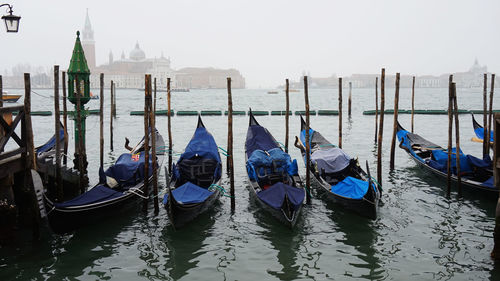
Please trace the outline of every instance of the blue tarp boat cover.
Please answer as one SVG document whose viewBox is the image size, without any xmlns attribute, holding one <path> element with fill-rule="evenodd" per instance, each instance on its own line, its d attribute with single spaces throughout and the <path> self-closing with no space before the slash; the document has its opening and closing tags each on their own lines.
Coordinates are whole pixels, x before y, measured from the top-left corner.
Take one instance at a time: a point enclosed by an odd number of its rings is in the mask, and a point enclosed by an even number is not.
<svg viewBox="0 0 500 281">
<path fill-rule="evenodd" d="M 300 140 L 304 146 L 305 148 L 306 144 L 305 139 L 305 135 L 306 131 L 305 130 L 301 130 L 300 139 Z M 310 128 L 309 131 L 309 144 L 312 149 L 311 143 L 312 143 L 313 136 L 315 132 L 314 130 Z"/>
<path fill-rule="evenodd" d="M 107 187 L 103 185 L 98 185 L 86 192 L 70 200 L 60 203 L 54 203 L 55 207 L 60 208 L 67 207 L 80 206 L 95 203 L 101 202 L 117 198 L 124 195 L 123 193 L 112 189 Z"/>
<path fill-rule="evenodd" d="M 56 136 L 54 135 L 46 143 L 37 149 L 36 153 L 39 155 L 52 149 L 53 148 L 55 148 L 56 140 Z M 62 128 L 61 127 L 59 136 L 60 140 L 63 140 L 64 138 L 64 128 Z"/>
<path fill-rule="evenodd" d="M 331 189 L 332 193 L 336 194 L 343 197 L 355 199 L 362 199 L 367 192 L 369 187 L 368 182 L 353 177 L 347 176 L 344 180 L 340 182 L 335 185 L 332 185 Z"/>
<path fill-rule="evenodd" d="M 256 150 L 252 153 L 247 162 L 247 169 L 250 180 L 256 180 L 260 176 L 264 176 L 270 174 L 280 174 L 287 173 L 292 176 L 298 174 L 298 169 L 296 160 L 291 161 L 290 155 L 286 153 L 278 147 L 279 148 L 274 148 L 266 152 L 262 150 Z"/>
<path fill-rule="evenodd" d="M 111 177 L 115 179 L 121 187 L 132 186 L 139 182 L 144 181 L 144 175 L 145 155 L 144 150 L 138 154 L 125 153 L 121 155 L 115 163 L 104 172 L 105 176 Z M 152 158 L 150 153 L 149 162 L 149 176 L 151 176 L 153 168 L 152 165 Z M 102 183 L 106 182 L 106 180 L 101 173 L 100 178 L 100 182 Z"/>
<path fill-rule="evenodd" d="M 490 169 L 492 166 L 492 161 L 489 155 L 486 155 L 482 158 L 484 159 L 480 159 L 471 155 L 467 155 L 468 160 L 472 167 L 482 168 L 486 169 Z"/>
<path fill-rule="evenodd" d="M 313 152 L 311 156 L 311 161 L 317 165 L 319 171 L 323 170 L 327 173 L 333 173 L 338 172 L 344 169 L 349 165 L 350 161 L 350 157 L 345 153 L 344 153 L 342 149 L 335 147 L 325 149 L 320 149 Z"/>
<path fill-rule="evenodd" d="M 245 146 L 248 159 L 255 150 L 259 150 L 268 151 L 274 148 L 280 147 L 278 145 L 272 136 L 268 131 L 268 130 L 263 127 L 259 125 L 252 125 L 248 128 L 246 141 Z"/>
<path fill-rule="evenodd" d="M 448 152 L 444 150 L 433 150 L 432 153 L 435 161 L 439 163 L 440 165 L 444 165 L 444 167 L 447 167 L 448 156 Z M 459 153 L 460 164 L 460 168 L 461 172 L 468 172 L 472 171 L 469 163 L 468 159 L 464 153 L 460 150 Z M 452 148 L 451 161 L 451 165 L 453 174 L 456 174 L 456 159 L 457 155 L 456 152 L 456 148 Z"/>
<path fill-rule="evenodd" d="M 195 132 L 192 138 L 185 149 L 178 162 L 182 161 L 184 159 L 190 159 L 195 156 L 199 156 L 203 158 L 215 159 L 217 162 L 221 162 L 220 157 L 218 150 L 218 147 L 212 135 L 203 127 L 198 127 Z"/>
<path fill-rule="evenodd" d="M 278 182 L 267 189 L 259 192 L 258 191 L 257 195 L 261 200 L 271 207 L 275 209 L 280 209 L 285 199 L 286 195 L 292 205 L 294 210 L 298 209 L 304 201 L 305 193 L 304 189 L 293 187 L 285 184 L 281 182 Z"/>
<path fill-rule="evenodd" d="M 474 131 L 476 135 L 479 139 L 484 140 L 484 128 L 480 127 L 481 128 L 476 128 Z M 494 140 L 494 133 L 492 130 L 490 133 L 490 142 L 493 142 Z"/>
<path fill-rule="evenodd" d="M 209 196 L 213 194 L 213 192 L 206 189 L 198 186 L 190 182 L 186 182 L 186 183 L 172 190 L 173 198 L 178 202 L 182 204 L 191 204 L 204 202 Z M 168 204 L 168 192 L 163 199 L 163 204 Z"/>
</svg>

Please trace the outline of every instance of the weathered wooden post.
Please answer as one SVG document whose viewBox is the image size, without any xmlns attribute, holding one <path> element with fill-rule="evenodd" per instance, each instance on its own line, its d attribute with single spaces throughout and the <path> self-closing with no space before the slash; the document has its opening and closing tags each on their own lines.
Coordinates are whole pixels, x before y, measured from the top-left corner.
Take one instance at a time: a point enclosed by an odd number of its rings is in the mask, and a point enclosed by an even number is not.
<svg viewBox="0 0 500 281">
<path fill-rule="evenodd" d="M 483 157 L 487 155 L 489 155 L 487 138 L 490 134 L 488 131 L 488 122 L 487 124 L 488 117 L 487 119 L 488 113 L 487 90 L 487 73 L 484 73 L 483 80 L 484 78 L 483 89 Z"/>
<path fill-rule="evenodd" d="M 152 107 L 152 110 L 150 110 L 150 119 L 149 121 L 151 129 L 151 138 L 152 136 L 151 143 L 152 147 L 151 148 L 152 159 L 153 173 L 153 190 L 154 212 L 156 216 L 159 212 L 158 193 L 158 184 L 157 171 L 156 148 L 156 130 L 155 123 L 156 111 L 155 113 L 156 105 L 157 80 L 158 79 L 154 78 L 154 88 L 153 105 L 149 107 Z"/>
<path fill-rule="evenodd" d="M 411 119 L 411 133 L 414 133 L 414 107 L 415 101 L 414 103 L 415 97 L 415 76 L 413 76 L 412 79 L 412 102 Z"/>
<path fill-rule="evenodd" d="M 288 153 L 289 137 L 289 79 L 286 79 L 286 86 L 285 90 L 286 100 L 286 104 L 285 123 L 285 152 Z"/>
<path fill-rule="evenodd" d="M 339 108 L 339 140 L 338 147 L 341 148 L 342 148 L 342 79 L 340 76 L 338 79 L 339 98 L 338 96 Z"/>
<path fill-rule="evenodd" d="M 500 163 L 500 113 L 495 113 L 494 120 L 495 118 L 494 127 L 494 152 L 493 163 L 494 183 L 496 188 L 500 190 L 500 166 L 496 163 Z M 495 226 L 493 235 L 494 239 L 494 247 L 491 253 L 491 257 L 496 260 L 500 260 L 500 192 L 498 197 L 495 215 Z"/>
<path fill-rule="evenodd" d="M 144 147 L 145 163 L 144 168 L 145 172 L 144 173 L 144 195 L 146 196 L 143 201 L 143 212 L 147 212 L 148 205 L 149 191 L 149 141 L 150 143 L 149 136 L 149 130 L 150 126 L 149 121 L 149 114 L 151 98 L 151 75 L 146 73 L 145 78 L 145 90 L 144 113 Z"/>
<path fill-rule="evenodd" d="M 400 75 L 400 73 L 396 73 L 395 88 L 394 110 L 393 121 L 393 131 L 391 144 L 390 159 L 390 169 L 394 171 L 395 159 L 395 152 L 396 136 L 398 128 L 398 117 L 399 97 Z"/>
<path fill-rule="evenodd" d="M 228 154 L 227 158 L 228 162 L 228 169 L 230 180 L 230 186 L 231 206 L 231 210 L 234 211 L 235 209 L 235 196 L 234 175 L 234 171 L 233 148 L 233 135 L 232 116 L 233 112 L 232 105 L 231 80 L 231 77 L 227 77 L 228 103 Z"/>
<path fill-rule="evenodd" d="M 74 163 L 80 173 L 80 189 L 83 194 L 88 183 L 87 170 L 88 161 L 87 163 L 85 144 L 85 121 L 87 113 L 84 106 L 90 99 L 90 81 L 89 79 L 90 73 L 79 37 L 80 33 L 77 31 L 77 37 L 68 71 L 68 94 L 70 102 L 76 105 L 75 112 L 76 112 L 75 141 L 75 156 Z"/>
<path fill-rule="evenodd" d="M 310 144 L 311 144 L 310 140 L 309 123 L 309 110 L 308 87 L 308 76 L 304 76 L 304 94 L 305 100 L 306 122 L 305 134 L 306 150 L 306 157 L 305 161 L 306 171 L 306 200 L 307 204 L 311 204 L 311 193 L 310 188 L 311 190 L 310 177 L 310 155 L 311 149 Z"/>
<path fill-rule="evenodd" d="M 379 112 L 378 107 L 378 77 L 376 77 L 375 88 L 376 92 L 375 90 L 375 129 L 374 142 L 377 143 L 378 129 L 378 116 Z"/>
<path fill-rule="evenodd" d="M 459 128 L 458 107 L 456 89 L 456 83 L 452 83 L 453 106 L 454 110 L 453 109 L 455 121 L 456 143 L 456 160 L 457 178 L 458 192 L 458 196 L 460 197 L 462 196 L 461 181 L 461 177 L 460 172 L 461 174 L 460 161 L 460 147 Z"/>
<path fill-rule="evenodd" d="M 487 150 L 489 156 L 490 143 L 490 139 L 492 123 L 492 115 L 493 117 L 492 108 L 493 104 L 494 88 L 495 74 L 492 74 L 491 77 L 490 96 L 489 105 L 488 124 L 488 135 L 485 135 L 483 139 L 483 141 L 486 141 L 487 143 Z"/>
<path fill-rule="evenodd" d="M 448 145 L 447 149 L 448 154 L 447 167 L 447 196 L 449 197 L 451 193 L 451 169 L 452 147 L 452 116 L 453 104 L 452 83 L 453 77 L 451 74 L 449 77 L 449 95 L 448 116 L 449 121 L 448 124 Z"/>
<path fill-rule="evenodd" d="M 62 80 L 63 100 L 63 116 L 64 136 L 64 148 L 63 165 L 66 166 L 67 164 L 68 143 L 67 119 L 67 104 L 66 83 L 66 72 L 62 71 Z"/>
<path fill-rule="evenodd" d="M 167 106 L 168 110 L 167 110 L 168 130 L 168 167 L 169 175 L 171 175 L 172 171 L 172 161 L 173 147 L 172 143 L 171 122 L 171 78 L 167 78 Z"/>
<path fill-rule="evenodd" d="M 99 114 L 100 124 L 100 142 L 99 140 L 100 146 L 100 167 L 104 169 L 104 131 L 103 133 L 104 127 L 103 129 L 104 123 L 104 115 L 103 111 L 104 105 L 104 75 L 102 72 L 100 75 L 100 94 L 99 98 L 100 102 L 100 110 Z"/>
<path fill-rule="evenodd" d="M 113 89 L 112 87 L 113 94 L 112 107 L 112 111 L 113 117 L 117 118 L 116 117 L 116 85 L 117 84 L 113 83 Z"/>
<path fill-rule="evenodd" d="M 384 121 L 385 103 L 385 68 L 382 68 L 381 73 L 381 96 L 380 119 L 378 136 L 377 155 L 377 180 L 380 186 L 381 184 L 382 186 L 382 152 L 383 130 Z"/>
<path fill-rule="evenodd" d="M 351 103 L 352 97 L 352 82 L 349 82 L 349 89 L 348 106 L 348 116 L 351 117 L 351 105 L 352 101 Z"/>
<path fill-rule="evenodd" d="M 57 194 L 57 198 L 61 203 L 64 198 L 63 191 L 63 187 L 61 171 L 61 161 L 60 132 L 61 128 L 60 127 L 60 120 L 59 97 L 59 65 L 54 65 L 54 98 L 55 120 L 55 145 L 56 153 L 55 157 L 56 163 L 56 178 Z"/>
<path fill-rule="evenodd" d="M 3 82 L 1 74 L 0 77 L 0 107 L 3 107 Z"/>
<path fill-rule="evenodd" d="M 111 80 L 110 89 L 110 128 L 109 126 L 110 133 L 110 150 L 112 151 L 114 150 L 113 143 L 113 116 L 114 90 L 114 82 L 115 81 Z"/>
<path fill-rule="evenodd" d="M 33 185 L 31 174 L 31 169 L 36 170 L 37 168 L 35 148 L 34 147 L 33 134 L 31 116 L 31 90 L 30 73 L 24 73 L 25 92 L 24 101 L 24 108 L 25 112 L 24 121 L 24 126 L 22 129 L 22 137 L 25 141 L 26 146 L 26 150 L 23 154 L 25 159 L 25 167 L 24 180 L 26 185 L 29 189 L 31 193 L 30 199 L 31 203 L 31 213 L 33 217 L 32 221 L 33 225 L 32 233 L 34 238 L 38 239 L 40 235 L 39 209 Z"/>
</svg>

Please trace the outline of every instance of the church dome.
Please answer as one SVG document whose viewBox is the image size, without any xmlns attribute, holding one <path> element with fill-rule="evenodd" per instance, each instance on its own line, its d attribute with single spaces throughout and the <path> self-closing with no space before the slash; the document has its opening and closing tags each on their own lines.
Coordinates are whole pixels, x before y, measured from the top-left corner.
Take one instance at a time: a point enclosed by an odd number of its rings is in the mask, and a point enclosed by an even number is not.
<svg viewBox="0 0 500 281">
<path fill-rule="evenodd" d="M 142 60 L 146 58 L 145 53 L 142 49 L 140 49 L 138 42 L 137 42 L 134 49 L 130 52 L 130 59 L 135 60 Z"/>
</svg>

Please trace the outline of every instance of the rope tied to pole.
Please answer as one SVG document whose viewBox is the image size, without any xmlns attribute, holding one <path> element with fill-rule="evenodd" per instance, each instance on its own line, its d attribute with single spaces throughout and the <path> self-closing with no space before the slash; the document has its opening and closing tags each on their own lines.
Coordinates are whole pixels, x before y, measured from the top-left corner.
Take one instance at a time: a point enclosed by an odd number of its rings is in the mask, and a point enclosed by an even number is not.
<svg viewBox="0 0 500 281">
<path fill-rule="evenodd" d="M 222 193 L 223 196 L 230 198 L 235 198 L 225 193 L 228 193 L 224 188 L 216 184 L 211 184 L 208 188 L 209 191 L 216 191 L 214 190 L 219 189 Z"/>
</svg>

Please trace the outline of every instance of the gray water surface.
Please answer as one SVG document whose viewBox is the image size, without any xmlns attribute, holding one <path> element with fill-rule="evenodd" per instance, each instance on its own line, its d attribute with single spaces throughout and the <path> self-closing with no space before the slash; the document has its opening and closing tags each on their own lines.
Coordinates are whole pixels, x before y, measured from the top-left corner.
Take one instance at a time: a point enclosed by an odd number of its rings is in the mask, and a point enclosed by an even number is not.
<svg viewBox="0 0 500 281">
<path fill-rule="evenodd" d="M 234 152 L 236 199 L 236 211 L 231 213 L 229 199 L 224 196 L 214 209 L 180 230 L 173 230 L 163 207 L 158 216 L 154 216 L 151 202 L 148 214 L 141 213 L 141 205 L 62 237 L 44 230 L 41 241 L 32 241 L 28 235 L 0 248 L 0 280 L 26 279 L 131 280 L 139 279 L 194 280 L 428 280 L 500 280 L 500 270 L 489 257 L 493 244 L 494 213 L 497 197 L 464 191 L 464 198 L 458 200 L 455 187 L 450 199 L 446 199 L 446 182 L 425 173 L 400 148 L 396 149 L 396 168 L 393 172 L 388 169 L 393 117 L 385 114 L 383 153 L 383 203 L 377 220 L 368 220 L 325 201 L 314 190 L 312 204 L 305 207 L 296 227 L 291 230 L 260 210 L 250 199 L 244 158 L 244 144 L 249 116 L 234 116 Z M 344 90 L 343 149 L 352 157 L 358 157 L 362 166 L 368 160 L 372 174 L 376 176 L 376 147 L 374 143 L 374 116 L 362 116 L 362 110 L 374 109 L 374 89 L 353 89 L 353 117 L 347 118 L 347 90 Z M 124 150 L 123 141 L 126 136 L 134 143 L 140 140 L 144 131 L 142 117 L 128 115 L 131 110 L 144 110 L 144 99 L 141 91 L 117 89 L 117 117 L 114 121 L 114 152 L 109 151 L 109 128 L 105 128 L 105 167 L 109 166 Z M 227 102 L 226 90 L 193 90 L 188 93 L 173 93 L 172 106 L 174 110 L 226 110 Z M 285 94 L 269 95 L 266 90 L 249 90 L 233 90 L 233 110 L 285 110 Z M 447 115 L 417 115 L 415 119 L 416 132 L 439 145 L 447 146 Z M 99 116 L 89 116 L 87 120 L 87 146 L 91 184 L 96 184 L 99 161 Z M 172 120 L 174 151 L 180 154 L 193 134 L 197 120 L 195 116 L 175 116 Z M 447 109 L 447 89 L 416 89 L 416 109 Z M 338 116 L 311 116 L 311 127 L 320 132 L 333 143 L 338 143 Z M 482 145 L 469 141 L 473 136 L 471 115 L 460 115 L 461 146 L 464 152 L 478 156 L 482 154 Z M 311 109 L 337 109 L 338 90 L 312 90 L 310 94 Z M 227 118 L 223 116 L 205 116 L 203 121 L 220 146 L 225 148 L 227 139 Z M 54 118 L 33 116 L 35 144 L 42 144 L 53 134 Z M 459 109 L 482 109 L 482 90 L 458 89 Z M 284 143 L 284 116 L 257 116 L 258 121 L 270 131 L 280 142 Z M 38 93 L 32 95 L 32 110 L 53 110 L 52 90 L 34 90 Z M 290 120 L 290 155 L 298 159 L 300 175 L 306 174 L 299 150 L 293 147 L 293 137 L 299 133 L 300 121 L 294 114 Z M 303 93 L 290 93 L 292 111 L 304 109 Z M 401 89 L 400 108 L 411 109 L 410 89 Z M 157 127 L 167 141 L 167 118 L 161 115 L 157 120 Z M 166 93 L 158 93 L 157 109 L 166 109 Z M 109 124 L 109 90 L 105 91 L 105 124 Z M 394 89 L 387 89 L 386 108 L 393 108 Z M 399 119 L 403 126 L 410 130 L 410 115 L 401 115 Z M 99 108 L 99 100 L 91 100 L 87 107 L 94 109 Z M 69 124 L 71 150 L 74 143 L 72 120 Z M 165 188 L 165 176 L 162 169 L 159 188 Z M 228 180 L 224 177 L 223 186 L 229 190 Z"/>
</svg>

